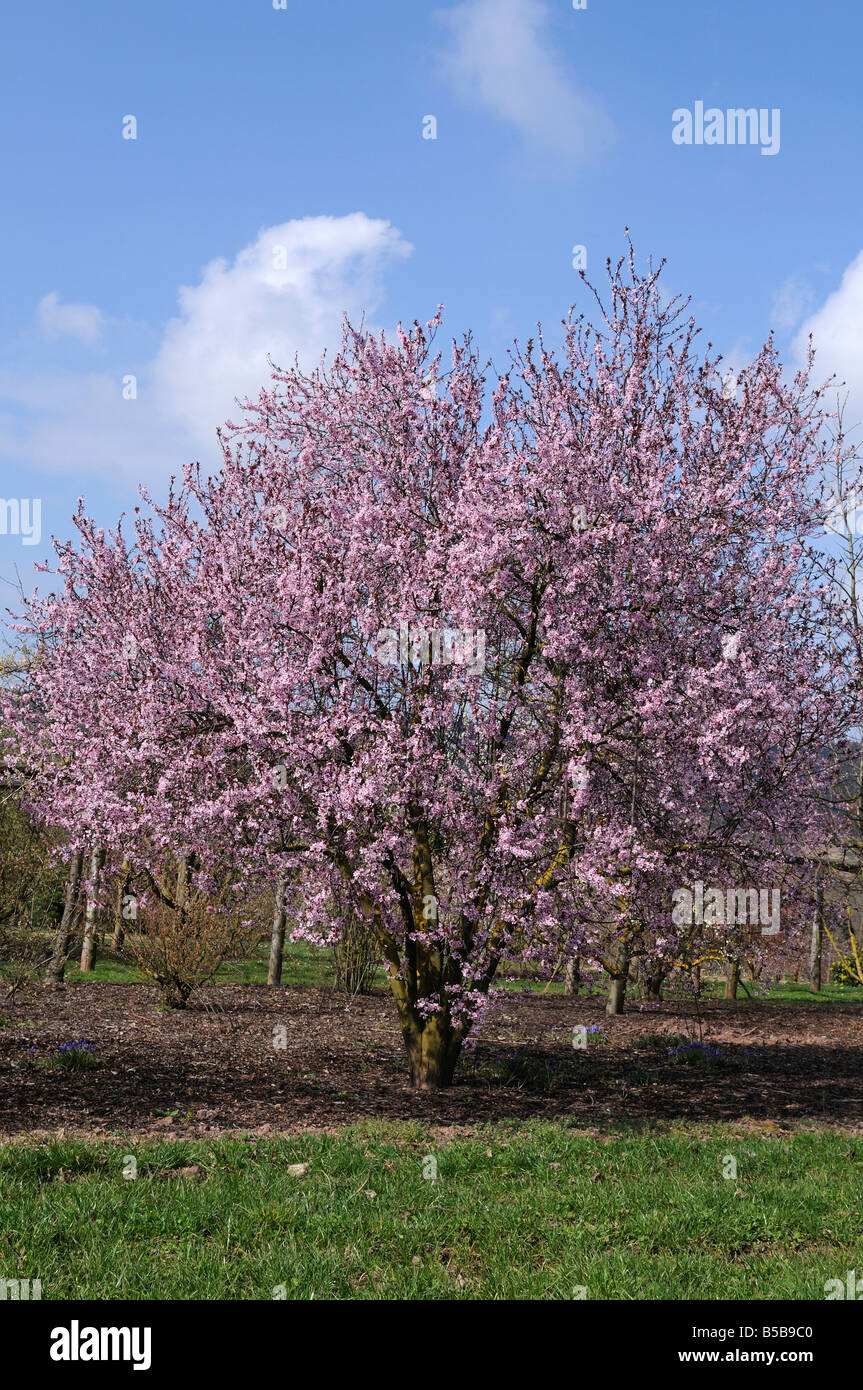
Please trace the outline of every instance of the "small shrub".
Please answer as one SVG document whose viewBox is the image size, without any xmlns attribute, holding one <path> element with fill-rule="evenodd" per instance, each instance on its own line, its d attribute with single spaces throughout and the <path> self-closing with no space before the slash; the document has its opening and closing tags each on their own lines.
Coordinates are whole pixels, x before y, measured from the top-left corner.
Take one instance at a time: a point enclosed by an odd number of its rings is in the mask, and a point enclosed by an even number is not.
<svg viewBox="0 0 863 1390">
<path fill-rule="evenodd" d="M 333 948 L 333 957 L 335 988 L 350 994 L 370 994 L 380 960 L 381 952 L 372 932 L 354 913 L 348 913 L 340 938 Z"/>
<path fill-rule="evenodd" d="M 260 934 L 236 907 L 228 907 L 222 898 L 211 902 L 202 892 L 194 891 L 183 906 L 177 909 L 161 900 L 147 910 L 143 925 L 139 931 L 127 934 L 122 947 L 122 955 L 160 986 L 163 1006 L 173 1009 L 185 1008 L 192 993 L 213 978 L 224 962 L 247 957 Z"/>
<path fill-rule="evenodd" d="M 49 918 L 37 924 L 26 923 L 22 926 L 11 926 L 7 923 L 0 925 L 0 977 L 5 999 L 11 999 L 20 991 L 22 995 L 33 991 L 50 957 L 50 948 L 46 948 L 45 938 L 53 929 L 53 923 Z"/>
<path fill-rule="evenodd" d="M 830 967 L 830 983 L 842 987 L 859 987 L 861 983 L 854 971 L 851 962 L 837 960 Z"/>
</svg>

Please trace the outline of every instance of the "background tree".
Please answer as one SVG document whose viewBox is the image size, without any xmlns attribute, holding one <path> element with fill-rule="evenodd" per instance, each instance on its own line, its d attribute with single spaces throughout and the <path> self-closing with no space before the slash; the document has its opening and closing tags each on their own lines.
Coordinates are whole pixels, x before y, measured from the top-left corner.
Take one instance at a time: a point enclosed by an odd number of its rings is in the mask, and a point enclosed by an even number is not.
<svg viewBox="0 0 863 1390">
<path fill-rule="evenodd" d="M 850 442 L 844 418 L 847 401 L 839 400 L 835 417 L 833 472 L 822 481 L 821 499 L 825 515 L 825 554 L 823 572 L 831 598 L 830 640 L 835 644 L 837 659 L 845 664 L 856 699 L 853 714 L 825 744 L 818 789 L 827 809 L 824 840 L 812 852 L 815 898 L 809 956 L 810 984 L 816 993 L 822 984 L 822 960 L 825 934 L 848 978 L 863 984 L 863 739 L 863 711 L 860 706 L 863 695 L 863 479 L 858 451 Z"/>
</svg>

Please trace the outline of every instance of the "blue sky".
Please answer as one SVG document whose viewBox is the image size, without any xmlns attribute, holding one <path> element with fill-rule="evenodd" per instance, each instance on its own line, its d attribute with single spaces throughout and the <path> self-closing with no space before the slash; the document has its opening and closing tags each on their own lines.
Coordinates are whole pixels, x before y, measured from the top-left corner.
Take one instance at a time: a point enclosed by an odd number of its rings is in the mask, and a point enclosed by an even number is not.
<svg viewBox="0 0 863 1390">
<path fill-rule="evenodd" d="M 265 383 L 266 355 L 310 364 L 336 340 L 343 309 L 377 327 L 430 317 L 441 301 L 450 333 L 472 328 L 481 351 L 500 362 L 511 336 L 527 337 L 539 319 L 552 331 L 573 301 L 586 302 L 571 260 L 573 245 L 586 246 L 588 276 L 601 283 L 605 258 L 621 254 L 628 224 L 640 258 L 666 256 L 668 288 L 689 294 L 706 335 L 736 364 L 754 354 L 771 326 L 792 365 L 810 328 L 821 351 L 819 375 L 838 371 L 850 383 L 853 418 L 863 418 L 863 238 L 859 59 L 863 20 L 853 4 L 731 0 L 708 7 L 685 1 L 590 0 L 578 11 L 570 0 L 326 1 L 225 0 L 72 6 L 52 1 L 7 10 L 0 25 L 4 291 L 0 305 L 0 498 L 41 500 L 41 541 L 0 533 L 0 579 L 33 582 L 32 561 L 50 554 L 50 535 L 67 536 L 78 495 L 103 525 L 134 506 L 139 480 L 161 496 L 170 475 L 192 458 L 216 466 L 215 427 L 235 410 L 232 399 Z M 780 110 L 780 150 L 766 156 L 757 145 L 678 145 L 672 139 L 672 113 L 700 101 L 707 107 Z M 137 120 L 137 139 L 123 139 L 123 119 Z M 437 119 L 437 139 L 422 138 L 427 116 Z M 134 375 L 138 397 L 124 400 L 123 381 Z M 0 605 L 14 601 L 7 583 L 0 583 Z"/>
</svg>

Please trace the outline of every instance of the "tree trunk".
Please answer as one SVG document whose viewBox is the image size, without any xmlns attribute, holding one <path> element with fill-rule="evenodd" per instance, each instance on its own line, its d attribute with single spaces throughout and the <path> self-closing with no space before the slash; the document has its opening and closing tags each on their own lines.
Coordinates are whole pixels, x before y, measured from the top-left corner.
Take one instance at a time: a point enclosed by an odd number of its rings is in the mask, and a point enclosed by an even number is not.
<svg viewBox="0 0 863 1390">
<path fill-rule="evenodd" d="M 180 859 L 177 872 L 176 889 L 175 897 L 178 908 L 182 914 L 187 906 L 189 890 L 189 882 L 191 863 L 191 856 L 187 855 Z"/>
<path fill-rule="evenodd" d="M 726 974 L 726 979 L 724 996 L 726 1000 L 737 1000 L 739 980 L 739 961 L 735 959 L 728 962 Z"/>
<path fill-rule="evenodd" d="M 130 866 L 128 859 L 124 856 L 117 886 L 114 929 L 111 941 L 111 950 L 115 953 L 119 952 L 123 944 L 125 936 L 125 929 L 124 902 L 131 879 Z"/>
<path fill-rule="evenodd" d="M 607 1001 L 606 1010 L 607 1015 L 614 1015 L 621 1014 L 624 1010 L 626 990 L 626 975 L 615 974 L 611 977 Z"/>
<path fill-rule="evenodd" d="M 453 1028 L 451 1022 L 441 1015 L 432 1015 L 427 1019 L 417 1021 L 403 1031 L 409 1059 L 411 1085 L 418 1090 L 437 1090 L 451 1085 L 461 1049 L 463 1039 L 460 1031 Z"/>
<path fill-rule="evenodd" d="M 648 1002 L 655 1003 L 661 1002 L 661 993 L 666 973 L 658 967 L 649 970 L 643 962 L 639 966 L 635 976 L 639 990 L 639 997 Z"/>
<path fill-rule="evenodd" d="M 285 903 L 287 875 L 283 872 L 278 878 L 270 947 L 267 984 L 271 986 L 281 985 L 286 919 Z"/>
<path fill-rule="evenodd" d="M 397 1008 L 409 1064 L 411 1085 L 418 1090 L 437 1090 L 451 1085 L 465 1036 L 464 1030 L 454 1027 L 447 1009 L 423 1018 L 410 999 L 408 990 L 400 976 L 391 973 L 389 982 Z"/>
<path fill-rule="evenodd" d="M 630 960 L 630 951 L 626 943 L 620 942 L 617 949 L 616 959 L 610 972 L 610 983 L 606 1009 L 607 1015 L 614 1015 L 621 1014 L 624 1010 L 627 982 Z"/>
<path fill-rule="evenodd" d="M 89 873 L 90 887 L 86 905 L 85 924 L 80 965 L 81 973 L 88 973 L 93 970 L 96 956 L 96 934 L 98 913 L 97 898 L 101 868 L 104 862 L 104 851 L 99 847 L 95 847 L 91 854 Z"/>
<path fill-rule="evenodd" d="M 810 988 L 812 992 L 820 992 L 822 985 L 823 912 L 823 888 L 819 883 L 816 889 L 816 902 L 812 925 L 809 966 Z"/>
<path fill-rule="evenodd" d="M 564 980 L 564 995 L 572 995 L 577 993 L 580 980 L 580 959 L 576 958 L 567 962 Z"/>
<path fill-rule="evenodd" d="M 53 941 L 51 959 L 46 970 L 46 982 L 58 984 L 63 981 L 66 962 L 69 953 L 72 933 L 72 928 L 83 869 L 83 849 L 75 851 L 69 863 L 64 900 L 63 913 Z"/>
<path fill-rule="evenodd" d="M 644 979 L 645 997 L 648 1002 L 657 1003 L 661 1002 L 662 996 L 661 992 L 665 977 L 665 972 L 658 971 L 657 973 L 646 975 Z"/>
</svg>

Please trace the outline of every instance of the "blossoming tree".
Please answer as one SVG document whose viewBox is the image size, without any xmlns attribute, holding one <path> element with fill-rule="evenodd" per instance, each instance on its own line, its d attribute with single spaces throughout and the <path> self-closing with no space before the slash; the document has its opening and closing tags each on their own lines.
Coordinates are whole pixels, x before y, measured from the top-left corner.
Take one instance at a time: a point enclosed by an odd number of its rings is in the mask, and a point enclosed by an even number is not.
<svg viewBox="0 0 863 1390">
<path fill-rule="evenodd" d="M 60 592 L 32 602 L 26 623 L 42 654 L 6 717 L 42 814 L 147 864 L 169 847 L 212 870 L 268 877 L 289 895 L 296 934 L 331 941 L 347 911 L 364 921 L 385 960 L 415 1087 L 447 1086 L 502 961 L 533 958 L 546 966 L 576 954 L 602 960 L 612 977 L 611 1008 L 619 1008 L 631 956 L 671 961 L 700 926 L 673 918 L 674 890 L 698 882 L 787 886 L 784 931 L 804 911 L 805 886 L 787 883 L 788 853 L 819 833 L 814 781 L 825 736 L 847 718 L 851 698 L 812 559 L 820 519 L 815 483 L 825 465 L 821 401 L 804 371 L 787 384 L 770 341 L 730 390 L 714 357 L 696 355 L 694 326 L 660 295 L 657 270 L 640 275 L 630 254 L 613 269 L 597 327 L 571 317 L 559 354 L 531 341 L 489 387 L 470 339 L 454 347 L 448 365 L 433 349 L 439 317 L 387 341 L 346 328 L 341 353 L 312 372 L 274 370 L 272 383 L 222 435 L 223 469 L 210 480 L 190 466 L 162 508 L 145 497 L 130 542 L 121 527 L 107 536 L 79 511 L 80 546 L 59 545 Z"/>
</svg>

